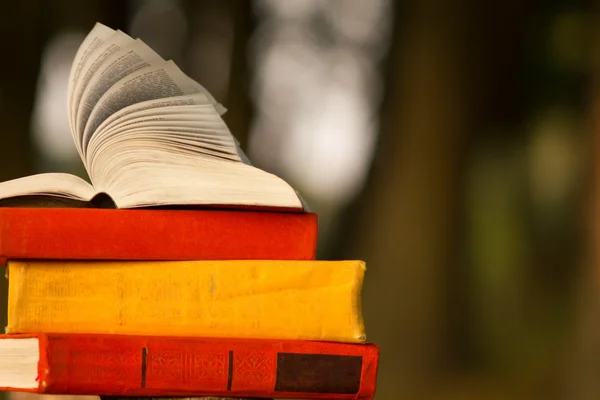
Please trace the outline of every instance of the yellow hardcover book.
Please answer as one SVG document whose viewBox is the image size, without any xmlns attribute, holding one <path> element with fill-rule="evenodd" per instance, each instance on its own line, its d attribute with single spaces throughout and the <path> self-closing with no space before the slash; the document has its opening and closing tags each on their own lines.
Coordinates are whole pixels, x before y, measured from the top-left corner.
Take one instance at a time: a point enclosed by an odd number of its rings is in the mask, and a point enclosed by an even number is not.
<svg viewBox="0 0 600 400">
<path fill-rule="evenodd" d="M 360 304 L 360 295 L 366 265 L 361 261 L 191 261 L 169 262 L 26 262 L 8 261 L 9 292 L 7 333 L 55 332 L 60 333 L 91 333 L 256 338 L 316 340 L 362 343 L 366 340 Z"/>
</svg>

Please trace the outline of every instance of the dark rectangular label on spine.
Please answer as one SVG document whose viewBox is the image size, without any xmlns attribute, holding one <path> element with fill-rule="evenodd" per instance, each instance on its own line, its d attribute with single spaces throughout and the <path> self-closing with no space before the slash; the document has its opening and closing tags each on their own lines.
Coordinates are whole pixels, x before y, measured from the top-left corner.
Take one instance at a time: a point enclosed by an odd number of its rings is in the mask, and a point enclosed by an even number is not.
<svg viewBox="0 0 600 400">
<path fill-rule="evenodd" d="M 230 350 L 228 353 L 228 370 L 227 389 L 228 391 L 231 390 L 232 385 L 233 373 L 233 351 Z"/>
<path fill-rule="evenodd" d="M 141 387 L 144 388 L 146 387 L 146 383 L 147 365 L 147 361 L 148 349 L 149 348 L 146 347 L 142 348 L 141 373 Z"/>
<path fill-rule="evenodd" d="M 354 394 L 359 392 L 362 367 L 362 356 L 356 356 L 313 354 L 279 353 L 277 357 L 277 374 L 275 386 L 275 391 L 286 392 L 321 393 Z"/>
</svg>

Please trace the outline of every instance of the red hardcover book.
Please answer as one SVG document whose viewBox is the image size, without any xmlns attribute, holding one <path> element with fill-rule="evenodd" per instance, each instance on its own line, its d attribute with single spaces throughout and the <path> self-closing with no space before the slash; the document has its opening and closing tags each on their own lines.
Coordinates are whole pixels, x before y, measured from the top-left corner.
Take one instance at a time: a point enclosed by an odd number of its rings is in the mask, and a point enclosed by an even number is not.
<svg viewBox="0 0 600 400">
<path fill-rule="evenodd" d="M 175 396 L 198 397 L 202 396 L 315 399 L 372 399 L 375 392 L 379 353 L 379 347 L 371 344 L 349 344 L 325 342 L 157 337 L 108 335 L 53 334 L 33 334 L 29 335 L 0 335 L 0 389 L 5 390 L 57 394 L 124 396 L 149 396 L 158 397 Z"/>
<path fill-rule="evenodd" d="M 76 208 L 0 208 L 0 265 L 5 265 L 8 259 L 128 260 L 238 260 L 253 259 L 276 260 L 312 260 L 316 257 L 318 217 L 312 213 L 294 213 L 235 210 L 138 210 Z"/>
</svg>

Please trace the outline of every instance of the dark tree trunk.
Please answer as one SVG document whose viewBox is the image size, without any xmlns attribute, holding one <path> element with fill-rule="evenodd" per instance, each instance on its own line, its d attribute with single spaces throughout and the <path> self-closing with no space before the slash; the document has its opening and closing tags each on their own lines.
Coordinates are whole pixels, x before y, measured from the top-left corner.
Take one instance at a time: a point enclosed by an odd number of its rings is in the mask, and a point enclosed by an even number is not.
<svg viewBox="0 0 600 400">
<path fill-rule="evenodd" d="M 468 268 L 464 265 L 463 242 L 466 169 L 473 137 L 482 133 L 491 121 L 518 118 L 519 95 L 515 91 L 519 81 L 509 85 L 519 64 L 517 40 L 522 33 L 524 9 L 515 1 L 494 5 L 494 24 L 487 17 L 490 12 L 478 3 L 469 1 L 459 7 L 453 3 L 436 0 L 397 3 L 395 27 L 386 81 L 386 96 L 382 111 L 382 126 L 378 148 L 367 186 L 348 212 L 348 219 L 342 222 L 339 241 L 327 258 L 362 259 L 368 263 L 364 291 L 364 315 L 369 340 L 382 345 L 378 398 L 427 398 L 440 383 L 452 381 L 452 373 L 469 363 L 470 351 Z M 500 21 L 512 20 L 510 30 Z M 500 115 L 497 110 L 508 110 L 508 115 Z"/>
</svg>

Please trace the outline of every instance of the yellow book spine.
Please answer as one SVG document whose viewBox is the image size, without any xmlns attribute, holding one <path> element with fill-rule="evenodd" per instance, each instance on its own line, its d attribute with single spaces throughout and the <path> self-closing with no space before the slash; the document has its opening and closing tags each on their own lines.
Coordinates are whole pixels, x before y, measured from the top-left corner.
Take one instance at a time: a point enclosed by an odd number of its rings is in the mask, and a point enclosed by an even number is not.
<svg viewBox="0 0 600 400">
<path fill-rule="evenodd" d="M 25 262 L 9 261 L 8 333 L 54 332 L 223 337 L 316 340 L 363 343 L 366 339 L 360 304 L 360 296 L 366 265 L 361 261 L 201 261 L 167 262 Z"/>
</svg>

